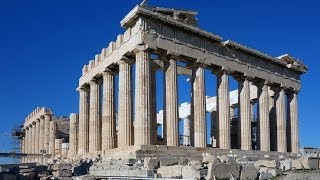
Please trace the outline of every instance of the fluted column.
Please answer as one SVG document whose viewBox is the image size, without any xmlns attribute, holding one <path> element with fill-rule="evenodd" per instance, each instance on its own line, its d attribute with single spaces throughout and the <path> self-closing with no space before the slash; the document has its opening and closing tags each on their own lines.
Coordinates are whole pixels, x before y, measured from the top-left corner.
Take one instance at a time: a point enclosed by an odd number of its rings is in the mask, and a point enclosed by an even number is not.
<svg viewBox="0 0 320 180">
<path fill-rule="evenodd" d="M 51 115 L 47 114 L 45 114 L 44 117 L 44 148 L 46 151 L 47 154 L 49 150 L 49 145 L 50 127 Z"/>
<path fill-rule="evenodd" d="M 115 102 L 115 95 L 114 90 L 115 92 L 114 76 L 112 72 L 105 72 L 103 75 L 103 90 L 102 121 L 102 150 L 111 149 L 115 148 L 116 146 L 116 123 Z"/>
<path fill-rule="evenodd" d="M 44 148 L 44 142 L 45 136 L 44 138 L 45 133 L 44 132 L 45 128 L 44 125 L 45 125 L 44 121 L 44 117 L 41 117 L 39 120 L 39 126 L 40 124 L 39 133 L 39 151 L 38 153 L 42 152 L 42 151 Z"/>
<path fill-rule="evenodd" d="M 70 116 L 70 123 L 69 140 L 69 151 L 68 155 L 72 157 L 73 156 L 77 154 L 78 144 L 78 114 L 74 113 L 71 113 Z"/>
<path fill-rule="evenodd" d="M 263 151 L 270 151 L 270 134 L 269 115 L 269 94 L 268 85 L 265 83 L 262 83 L 258 84 L 258 89 L 259 109 L 259 113 L 258 132 L 259 136 L 258 141 L 258 147 L 260 147 L 260 150 Z"/>
<path fill-rule="evenodd" d="M 238 134 L 238 136 L 240 135 L 240 146 L 242 150 L 251 150 L 252 146 L 251 139 L 251 119 L 250 117 L 251 113 L 250 94 L 250 84 L 247 78 L 245 78 L 239 81 L 239 91 L 238 89 L 239 96 L 238 94 L 239 100 L 239 105 L 240 119 L 239 123 L 238 128 L 240 128 L 240 134 Z"/>
<path fill-rule="evenodd" d="M 32 140 L 32 126 L 30 123 L 28 131 L 28 154 L 32 154 L 32 145 L 33 147 Z M 28 158 L 28 162 L 31 162 L 32 160 L 29 156 Z"/>
<path fill-rule="evenodd" d="M 135 90 L 135 120 L 134 135 L 135 133 L 134 144 L 137 145 L 147 145 L 151 144 L 151 137 L 150 127 L 151 119 L 150 92 L 151 94 L 150 87 L 150 65 L 149 52 L 142 50 L 136 52 L 136 72 L 135 79 L 136 77 L 135 83 L 136 81 Z"/>
<path fill-rule="evenodd" d="M 286 119 L 285 100 L 285 93 L 283 88 L 276 88 L 275 91 L 276 108 L 277 126 L 277 151 L 280 152 L 287 152 L 287 148 L 286 129 Z"/>
<path fill-rule="evenodd" d="M 206 105 L 205 84 L 205 75 L 204 68 L 200 66 L 193 68 L 193 90 L 194 116 L 193 115 L 194 121 L 194 146 L 197 147 L 206 147 Z"/>
<path fill-rule="evenodd" d="M 35 139 L 36 137 L 35 142 L 36 140 L 35 149 L 35 154 L 39 154 L 40 152 L 40 119 L 37 119 L 36 122 L 36 135 Z"/>
<path fill-rule="evenodd" d="M 274 98 L 273 96 L 269 96 L 269 108 L 270 130 L 270 150 L 273 151 L 277 151 L 277 127 L 276 114 L 276 110 Z M 271 94 L 270 92 L 269 90 L 269 94 Z"/>
<path fill-rule="evenodd" d="M 79 129 L 79 143 L 78 154 L 86 154 L 89 150 L 89 101 L 89 92 L 83 87 L 81 88 L 79 88 Z"/>
<path fill-rule="evenodd" d="M 229 87 L 229 78 L 227 73 L 223 71 L 217 74 L 217 89 L 218 91 L 217 96 L 217 100 L 218 126 L 219 136 L 217 140 L 218 140 L 218 147 L 222 149 L 230 149 L 231 147 L 231 143 L 230 122 L 230 109 L 229 111 L 230 106 Z"/>
<path fill-rule="evenodd" d="M 151 91 L 150 95 L 151 103 L 151 144 L 157 145 L 157 131 L 158 127 L 157 122 L 157 93 L 156 86 L 157 82 L 156 77 L 157 67 L 156 69 L 155 64 L 153 64 L 151 65 L 150 74 L 150 86 Z"/>
<path fill-rule="evenodd" d="M 32 154 L 35 154 L 36 150 L 36 122 L 32 122 Z"/>
<path fill-rule="evenodd" d="M 186 117 L 184 117 L 183 120 L 183 126 L 184 124 L 183 133 L 183 145 L 190 145 L 190 137 L 191 133 L 190 128 L 190 116 Z"/>
<path fill-rule="evenodd" d="M 99 107 L 100 103 L 100 91 L 98 82 L 96 80 L 92 80 L 91 82 L 90 80 L 90 105 L 89 124 L 89 152 L 92 153 L 96 152 L 101 150 L 101 128 L 100 109 Z"/>
<path fill-rule="evenodd" d="M 291 148 L 291 152 L 294 153 L 298 153 L 299 151 L 299 137 L 298 118 L 298 100 L 297 95 L 298 97 L 298 92 L 291 92 L 289 98 L 289 106 L 288 106 L 290 110 L 289 109 L 290 115 L 290 124 Z"/>
<path fill-rule="evenodd" d="M 49 140 L 49 151 L 48 149 L 49 155 L 50 153 L 53 158 L 55 155 L 55 142 L 57 126 L 55 121 L 50 121 L 50 125 Z"/>
<path fill-rule="evenodd" d="M 120 147 L 129 146 L 133 145 L 133 136 L 132 138 L 133 125 L 132 116 L 133 118 L 132 111 L 132 83 L 131 70 L 131 66 L 126 60 L 123 60 L 119 61 L 119 93 L 118 114 L 118 146 Z"/>
<path fill-rule="evenodd" d="M 170 146 L 178 146 L 179 139 L 178 128 L 179 130 L 178 119 L 179 121 L 178 112 L 178 98 L 177 77 L 177 65 L 175 60 L 169 58 L 168 62 L 165 62 L 165 71 L 166 91 L 166 102 L 165 100 L 166 106 L 166 115 L 167 135 L 167 145 Z"/>
</svg>

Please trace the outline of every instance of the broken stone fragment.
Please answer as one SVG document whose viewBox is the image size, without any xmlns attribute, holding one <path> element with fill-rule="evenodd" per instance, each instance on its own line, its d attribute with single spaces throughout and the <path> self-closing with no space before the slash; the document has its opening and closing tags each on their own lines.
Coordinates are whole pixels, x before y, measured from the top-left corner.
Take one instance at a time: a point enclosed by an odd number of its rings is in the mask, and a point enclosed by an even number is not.
<svg viewBox="0 0 320 180">
<path fill-rule="evenodd" d="M 151 169 L 158 169 L 160 166 L 160 160 L 157 158 L 145 157 L 144 160 L 144 168 Z"/>
<path fill-rule="evenodd" d="M 183 166 L 181 165 L 175 165 L 171 166 L 161 166 L 158 170 L 157 172 L 158 176 L 158 177 L 167 178 L 181 178 L 182 176 L 182 170 Z"/>
<path fill-rule="evenodd" d="M 179 163 L 179 158 L 160 158 L 160 167 L 167 166 L 171 166 L 180 164 Z"/>
<path fill-rule="evenodd" d="M 182 178 L 185 179 L 200 179 L 200 172 L 195 168 L 191 166 L 183 166 L 182 169 Z"/>
<path fill-rule="evenodd" d="M 280 165 L 279 161 L 275 160 L 259 160 L 255 162 L 254 161 L 254 165 L 256 168 L 263 167 L 275 168 L 279 168 L 280 166 Z"/>
<path fill-rule="evenodd" d="M 211 178 L 222 179 L 239 178 L 240 178 L 240 165 L 236 163 L 218 163 L 214 164 L 210 163 L 209 162 L 208 171 L 207 179 L 213 179 Z"/>
<path fill-rule="evenodd" d="M 253 180 L 257 178 L 258 174 L 258 172 L 256 168 L 252 165 L 243 165 L 242 168 L 240 178 L 241 180 L 244 179 L 244 180 L 247 179 L 251 179 Z"/>
</svg>

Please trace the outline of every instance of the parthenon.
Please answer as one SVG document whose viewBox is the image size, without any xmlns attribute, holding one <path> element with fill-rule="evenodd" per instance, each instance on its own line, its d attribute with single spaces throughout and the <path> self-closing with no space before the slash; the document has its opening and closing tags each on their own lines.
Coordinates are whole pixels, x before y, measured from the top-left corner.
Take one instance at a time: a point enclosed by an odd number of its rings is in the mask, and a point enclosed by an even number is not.
<svg viewBox="0 0 320 180">
<path fill-rule="evenodd" d="M 213 148 L 287 152 L 298 153 L 299 147 L 298 120 L 298 96 L 301 85 L 300 76 L 307 72 L 307 67 L 295 58 L 286 54 L 277 57 L 273 57 L 230 40 L 225 41 L 219 36 L 199 28 L 196 16 L 197 12 L 186 10 L 137 5 L 121 20 L 121 26 L 125 29 L 124 33 L 117 36 L 116 41 L 112 42 L 83 67 L 77 90 L 79 94 L 79 114 L 74 113 L 70 114 L 70 126 L 67 157 L 104 153 L 112 149 L 132 146 L 155 145 L 177 146 L 186 144 L 198 148 Z M 22 144 L 22 151 L 28 153 L 39 154 L 41 150 L 46 150 L 48 154 L 55 156 L 54 147 L 56 139 L 54 135 L 55 128 L 52 119 L 52 110 L 44 108 L 39 108 L 26 118 L 23 129 L 25 134 Z M 191 101 L 179 106 L 178 101 L 178 75 L 185 75 L 190 77 L 191 89 L 190 97 Z M 164 83 L 163 87 L 164 105 L 161 112 L 157 112 L 157 98 L 158 94 L 156 72 L 164 72 Z M 205 70 L 210 71 L 217 80 L 216 90 L 211 87 L 210 91 L 218 92 L 216 97 L 206 97 Z M 184 120 L 183 127 L 186 139 L 179 143 L 179 118 Z M 238 82 L 238 91 L 229 91 L 229 77 L 234 77 Z M 207 132 L 206 112 L 211 112 L 211 133 Z M 235 131 L 236 137 L 232 138 L 232 122 L 237 124 Z M 158 124 L 162 126 L 161 134 L 158 134 Z M 255 115 L 253 107 L 258 107 Z M 44 134 L 43 138 L 35 134 Z M 119 87 L 116 94 L 116 83 Z M 115 76 L 119 77 L 117 82 Z"/>
<path fill-rule="evenodd" d="M 223 42 L 221 37 L 197 28 L 196 12 L 190 11 L 136 6 L 121 22 L 121 26 L 126 29 L 124 34 L 118 36 L 116 42 L 113 42 L 85 66 L 83 68 L 78 90 L 80 94 L 79 123 L 79 153 L 90 153 L 124 146 L 157 144 L 157 126 L 155 106 L 156 102 L 155 71 L 164 71 L 165 77 L 165 99 L 163 124 L 164 140 L 167 146 L 178 146 L 178 126 L 179 112 L 177 100 L 177 74 L 190 74 L 192 86 L 192 101 L 190 105 L 191 129 L 191 145 L 195 147 L 207 147 L 205 118 L 206 112 L 206 104 L 204 70 L 208 69 L 217 76 L 216 125 L 217 148 L 231 149 L 230 120 L 229 76 L 234 76 L 239 82 L 239 148 L 243 150 L 251 150 L 251 119 L 250 82 L 257 87 L 256 99 L 259 107 L 258 138 L 258 149 L 262 151 L 297 152 L 299 143 L 298 134 L 298 125 L 297 96 L 301 85 L 299 76 L 307 71 L 306 66 L 294 58 L 286 54 L 275 58 L 229 40 Z M 114 89 L 114 75 L 119 73 L 118 131 L 116 136 L 116 121 Z M 275 129 L 270 129 L 270 103 L 276 111 L 274 115 L 276 126 L 276 138 L 269 134 Z M 103 86 L 103 99 L 99 94 L 99 86 Z M 133 64 L 135 64 L 135 78 L 134 82 L 132 75 Z M 270 91 L 274 92 L 273 98 L 269 98 Z M 288 99 L 288 115 L 286 109 L 286 99 Z M 131 89 L 135 81 L 135 90 Z M 98 107 L 102 100 L 102 108 Z M 180 65 L 182 61 L 186 66 Z"/>
</svg>

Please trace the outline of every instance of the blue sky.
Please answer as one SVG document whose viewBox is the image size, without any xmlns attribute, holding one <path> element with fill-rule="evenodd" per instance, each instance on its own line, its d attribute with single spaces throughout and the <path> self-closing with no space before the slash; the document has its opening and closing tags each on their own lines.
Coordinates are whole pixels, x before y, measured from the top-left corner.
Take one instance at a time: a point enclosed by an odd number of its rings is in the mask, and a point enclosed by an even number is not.
<svg viewBox="0 0 320 180">
<path fill-rule="evenodd" d="M 0 84 L 0 140 L 1 151 L 11 148 L 11 142 L 4 138 L 3 134 L 19 124 L 36 106 L 50 106 L 58 117 L 62 115 L 68 116 L 70 112 L 78 112 L 78 94 L 76 90 L 82 67 L 84 65 L 112 41 L 116 39 L 117 35 L 123 32 L 119 22 L 139 1 L 135 0 L 128 1 L 120 0 L 116 1 L 102 0 L 91 1 L 73 0 L 66 1 L 62 0 L 31 0 L 27 1 L 19 0 L 0 0 Z M 302 77 L 302 89 L 299 96 L 300 137 L 302 146 L 313 146 L 320 147 L 320 121 L 317 113 L 320 99 L 318 94 L 320 76 L 318 54 L 320 50 L 320 13 L 319 9 L 320 3 L 316 1 L 279 1 L 273 0 L 264 2 L 251 0 L 245 1 L 179 0 L 149 0 L 150 4 L 159 6 L 191 9 L 199 11 L 198 17 L 201 28 L 222 36 L 225 40 L 230 39 L 254 48 L 273 56 L 277 56 L 287 53 L 298 58 L 308 65 L 310 71 Z M 180 76 L 181 86 L 179 92 L 179 102 L 185 102 L 188 89 L 184 79 Z M 214 86 L 207 85 L 207 95 L 215 95 L 215 91 L 210 91 L 216 84 L 208 82 Z M 232 80 L 231 90 L 237 87 Z M 158 106 L 162 106 L 160 101 Z"/>
</svg>

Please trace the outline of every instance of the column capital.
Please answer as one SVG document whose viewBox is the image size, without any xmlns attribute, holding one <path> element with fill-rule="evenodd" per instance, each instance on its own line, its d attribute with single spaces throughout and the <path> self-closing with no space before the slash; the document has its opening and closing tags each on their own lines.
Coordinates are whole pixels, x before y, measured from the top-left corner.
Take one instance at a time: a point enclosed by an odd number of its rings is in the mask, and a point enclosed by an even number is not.
<svg viewBox="0 0 320 180">
<path fill-rule="evenodd" d="M 254 85 L 258 87 L 263 87 L 264 85 L 268 85 L 269 86 L 270 85 L 270 81 L 269 80 L 261 79 L 256 79 L 251 83 Z"/>
<path fill-rule="evenodd" d="M 116 73 L 113 69 L 107 68 L 106 68 L 104 72 L 102 74 L 103 77 L 109 75 L 115 75 Z"/>
<path fill-rule="evenodd" d="M 150 52 L 151 50 L 151 48 L 150 50 L 146 44 L 140 44 L 142 45 L 138 45 L 133 49 L 133 53 L 136 54 L 142 52 Z"/>
<path fill-rule="evenodd" d="M 218 67 L 220 68 L 216 68 L 211 71 L 211 73 L 217 75 L 221 75 L 225 74 L 230 75 L 232 73 L 229 69 L 227 66 L 227 68 L 225 67 Z"/>
<path fill-rule="evenodd" d="M 75 90 L 79 92 L 83 91 L 88 92 L 89 88 L 85 86 L 80 86 L 82 87 L 79 87 Z"/>
</svg>

